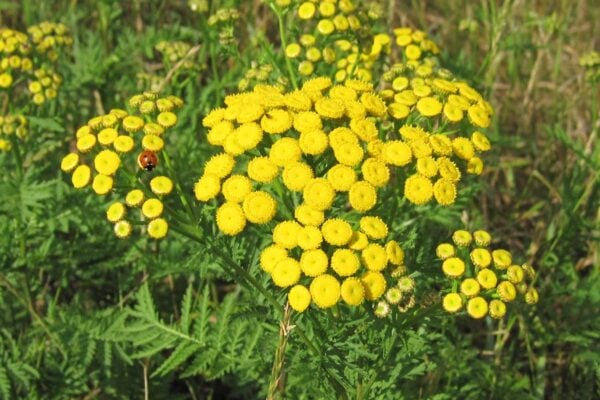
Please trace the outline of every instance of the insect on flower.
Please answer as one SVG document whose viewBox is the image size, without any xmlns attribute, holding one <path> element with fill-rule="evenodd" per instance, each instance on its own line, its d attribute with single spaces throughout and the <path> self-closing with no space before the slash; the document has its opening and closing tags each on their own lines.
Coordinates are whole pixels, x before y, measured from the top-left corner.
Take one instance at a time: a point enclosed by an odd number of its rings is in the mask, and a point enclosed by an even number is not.
<svg viewBox="0 0 600 400">
<path fill-rule="evenodd" d="M 147 150 L 144 151 L 138 156 L 138 164 L 140 168 L 150 172 L 158 165 L 158 157 L 154 152 Z"/>
</svg>

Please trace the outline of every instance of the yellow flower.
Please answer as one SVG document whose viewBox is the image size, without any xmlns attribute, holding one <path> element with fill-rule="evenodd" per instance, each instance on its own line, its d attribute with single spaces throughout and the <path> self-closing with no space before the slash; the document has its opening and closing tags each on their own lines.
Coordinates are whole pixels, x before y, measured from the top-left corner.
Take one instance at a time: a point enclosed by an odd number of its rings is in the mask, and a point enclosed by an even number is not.
<svg viewBox="0 0 600 400">
<path fill-rule="evenodd" d="M 439 115 L 442 110 L 442 105 L 436 98 L 432 97 L 425 97 L 420 99 L 417 103 L 416 107 L 420 114 L 424 116 L 429 117 Z"/>
<path fill-rule="evenodd" d="M 264 109 L 262 105 L 255 103 L 247 103 L 238 111 L 237 118 L 237 122 L 241 124 L 247 123 L 259 120 L 264 114 Z"/>
<path fill-rule="evenodd" d="M 409 114 L 410 112 L 410 108 L 406 105 L 396 102 L 392 103 L 388 106 L 388 112 L 391 117 L 398 120 L 406 118 Z"/>
<path fill-rule="evenodd" d="M 461 282 L 460 289 L 461 293 L 470 298 L 475 296 L 479 294 L 481 286 L 480 285 L 478 281 L 472 278 L 467 278 Z"/>
<path fill-rule="evenodd" d="M 131 151 L 134 147 L 135 143 L 133 139 L 129 136 L 125 135 L 119 135 L 113 142 L 113 146 L 117 152 L 123 153 L 127 153 Z"/>
<path fill-rule="evenodd" d="M 331 266 L 334 271 L 340 276 L 344 277 L 353 275 L 358 269 L 360 265 L 358 256 L 351 250 L 347 249 L 338 249 L 334 251 L 331 260 Z"/>
<path fill-rule="evenodd" d="M 508 280 L 514 284 L 517 284 L 523 281 L 524 277 L 524 271 L 520 266 L 516 265 L 511 265 L 507 270 L 507 276 Z"/>
<path fill-rule="evenodd" d="M 361 277 L 361 281 L 364 287 L 365 293 L 365 298 L 370 301 L 374 301 L 381 297 L 384 293 L 386 289 L 387 285 L 386 281 L 383 275 L 379 272 L 372 271 L 368 271 Z"/>
<path fill-rule="evenodd" d="M 301 157 L 301 150 L 298 141 L 295 139 L 286 137 L 278 140 L 273 145 L 270 150 L 269 157 L 272 162 L 279 166 L 285 166 L 291 163 L 299 161 Z"/>
<path fill-rule="evenodd" d="M 142 212 L 145 217 L 149 219 L 153 219 L 159 217 L 162 213 L 164 208 L 163 204 L 158 198 L 152 198 L 145 201 L 142 205 Z"/>
<path fill-rule="evenodd" d="M 471 235 L 468 231 L 464 230 L 458 230 L 453 233 L 452 237 L 453 241 L 457 246 L 462 247 L 467 247 L 471 244 L 472 240 L 472 236 Z"/>
<path fill-rule="evenodd" d="M 477 280 L 483 289 L 491 289 L 495 287 L 496 287 L 497 281 L 497 277 L 495 273 L 490 269 L 483 269 L 477 273 Z"/>
<path fill-rule="evenodd" d="M 384 186 L 388 183 L 390 176 L 390 172 L 388 167 L 382 162 L 376 158 L 368 158 L 362 163 L 361 170 L 363 175 L 363 179 L 371 184 L 376 187 L 380 187 Z"/>
<path fill-rule="evenodd" d="M 436 181 L 433 187 L 433 193 L 436 200 L 440 205 L 449 205 L 453 204 L 456 198 L 457 193 L 456 189 L 456 185 L 451 181 L 443 178 Z"/>
<path fill-rule="evenodd" d="M 457 106 L 454 103 L 448 102 L 443 106 L 443 114 L 446 119 L 451 122 L 458 122 L 462 120 L 464 116 L 463 111 Z"/>
<path fill-rule="evenodd" d="M 320 116 L 316 113 L 312 111 L 302 111 L 304 112 L 299 112 L 294 115 L 293 125 L 294 129 L 300 133 L 304 133 L 322 129 L 323 125 Z"/>
<path fill-rule="evenodd" d="M 108 208 L 106 213 L 107 219 L 111 222 L 115 223 L 123 219 L 126 213 L 126 209 L 123 203 L 117 202 L 115 202 Z"/>
<path fill-rule="evenodd" d="M 298 261 L 290 257 L 286 257 L 277 263 L 274 268 L 271 272 L 271 276 L 274 284 L 280 287 L 288 287 L 296 284 L 301 276 L 301 270 Z"/>
<path fill-rule="evenodd" d="M 286 57 L 291 58 L 297 58 L 301 53 L 301 46 L 297 43 L 291 43 L 287 45 L 285 49 L 285 53 Z"/>
<path fill-rule="evenodd" d="M 388 258 L 387 253 L 384 247 L 378 244 L 371 243 L 364 248 L 361 253 L 361 258 L 362 262 L 368 270 L 373 271 L 380 271 L 384 269 L 387 265 Z"/>
<path fill-rule="evenodd" d="M 130 207 L 137 207 L 141 205 L 144 200 L 144 194 L 141 190 L 137 189 L 132 189 L 134 190 L 129 191 L 126 196 L 125 199 L 126 204 Z"/>
<path fill-rule="evenodd" d="M 326 242 L 336 246 L 343 246 L 347 244 L 352 237 L 353 233 L 352 229 L 349 223 L 341 219 L 337 218 L 333 218 L 325 221 L 321 227 L 323 237 Z"/>
<path fill-rule="evenodd" d="M 452 257 L 456 254 L 455 249 L 453 245 L 449 243 L 443 243 L 438 245 L 436 249 L 436 253 L 437 257 L 443 260 Z"/>
<path fill-rule="evenodd" d="M 467 304 L 467 311 L 470 316 L 475 319 L 479 319 L 484 318 L 488 311 L 488 304 L 483 297 L 474 297 L 469 300 Z"/>
<path fill-rule="evenodd" d="M 349 305 L 356 306 L 360 305 L 364 301 L 365 295 L 365 290 L 363 285 L 359 279 L 354 277 L 349 277 L 344 280 L 341 286 L 341 296 L 344 301 Z"/>
<path fill-rule="evenodd" d="M 140 131 L 144 126 L 144 120 L 141 118 L 137 116 L 128 116 L 123 119 L 122 123 L 123 127 L 127 132 L 132 133 Z"/>
<path fill-rule="evenodd" d="M 262 269 L 266 272 L 270 273 L 274 268 L 277 263 L 288 256 L 287 250 L 277 245 L 274 244 L 269 246 L 262 250 L 260 257 L 260 265 Z"/>
<path fill-rule="evenodd" d="M 329 98 L 325 97 L 315 102 L 315 109 L 317 113 L 325 118 L 332 119 L 336 119 L 340 118 L 344 115 L 345 109 L 344 105 L 341 101 L 334 98 Z"/>
<path fill-rule="evenodd" d="M 78 153 L 70 153 L 64 157 L 61 161 L 61 170 L 65 172 L 70 172 L 74 170 L 77 166 L 80 158 Z"/>
<path fill-rule="evenodd" d="M 481 268 L 486 268 L 490 266 L 492 259 L 490 252 L 486 249 L 482 248 L 477 248 L 471 251 L 470 256 L 471 260 L 476 267 Z"/>
<path fill-rule="evenodd" d="M 360 219 L 360 229 L 370 238 L 378 240 L 386 237 L 388 233 L 388 228 L 384 221 L 378 217 L 369 216 L 365 216 Z"/>
<path fill-rule="evenodd" d="M 471 137 L 471 141 L 476 150 L 483 152 L 489 151 L 491 149 L 491 145 L 490 142 L 486 136 L 482 133 L 478 131 L 477 131 L 473 133 Z"/>
<path fill-rule="evenodd" d="M 348 242 L 348 247 L 353 250 L 362 250 L 368 246 L 369 242 L 367 236 L 363 233 L 358 231 L 354 231 L 352 236 L 349 243 Z"/>
<path fill-rule="evenodd" d="M 495 299 L 490 302 L 489 307 L 489 313 L 491 317 L 497 319 L 501 319 L 506 313 L 506 304 L 499 300 Z"/>
<path fill-rule="evenodd" d="M 160 195 L 167 195 L 172 192 L 173 187 L 173 183 L 169 177 L 163 176 L 155 176 L 150 182 L 150 187 L 153 193 Z"/>
<path fill-rule="evenodd" d="M 511 265 L 512 261 L 512 257 L 510 252 L 506 250 L 502 249 L 497 249 L 499 250 L 495 250 L 492 252 L 492 256 L 494 263 L 495 267 L 499 269 L 506 269 Z"/>
<path fill-rule="evenodd" d="M 476 175 L 480 175 L 482 173 L 484 165 L 483 164 L 483 160 L 482 160 L 478 157 L 473 157 L 468 161 L 467 168 L 467 172 L 470 174 Z"/>
<path fill-rule="evenodd" d="M 536 289 L 532 287 L 530 287 L 525 294 L 525 300 L 527 304 L 536 304 L 539 300 L 539 295 Z"/>
<path fill-rule="evenodd" d="M 305 204 L 302 204 L 295 208 L 294 214 L 295 218 L 302 224 L 306 226 L 306 225 L 315 226 L 319 226 L 323 223 L 324 219 L 324 215 L 323 211 L 317 210 L 314 209 Z"/>
<path fill-rule="evenodd" d="M 153 220 L 148 224 L 147 229 L 148 234 L 151 238 L 158 239 L 165 237 L 168 232 L 168 223 L 162 218 L 158 218 Z"/>
<path fill-rule="evenodd" d="M 250 123 L 245 123 L 240 126 L 233 132 L 232 136 L 238 146 L 239 145 L 245 151 L 254 149 L 262 140 L 263 136 L 263 132 L 260 126 L 253 122 L 248 122 Z"/>
<path fill-rule="evenodd" d="M 356 175 L 355 170 L 345 165 L 339 164 L 335 164 L 327 173 L 327 178 L 334 190 L 339 191 L 348 191 L 356 181 Z"/>
<path fill-rule="evenodd" d="M 142 139 L 142 147 L 146 150 L 157 152 L 163 149 L 164 147 L 164 142 L 162 138 L 156 135 L 145 135 Z"/>
<path fill-rule="evenodd" d="M 305 226 L 307 227 L 302 227 L 298 233 L 297 242 L 298 242 L 298 246 L 304 250 L 313 250 L 319 248 L 323 240 L 321 232 L 317 227 L 313 226 Z"/>
<path fill-rule="evenodd" d="M 470 106 L 467 111 L 469 119 L 473 125 L 482 128 L 486 128 L 490 126 L 490 118 L 488 113 L 483 107 L 478 104 Z"/>
<path fill-rule="evenodd" d="M 299 233 L 302 227 L 296 222 L 291 220 L 286 220 L 276 225 L 273 231 L 273 241 L 280 246 L 287 249 L 291 249 L 297 246 L 298 233 Z"/>
<path fill-rule="evenodd" d="M 218 209 L 216 215 L 216 220 L 219 230 L 225 234 L 230 236 L 234 236 L 242 232 L 246 225 L 246 219 L 243 210 L 239 204 L 231 202 L 224 202 Z"/>
<path fill-rule="evenodd" d="M 295 162 L 287 165 L 284 169 L 282 176 L 285 186 L 289 189 L 293 191 L 302 191 L 308 182 L 312 180 L 314 176 L 311 167 L 305 163 L 301 162 Z"/>
<path fill-rule="evenodd" d="M 216 175 L 210 174 L 204 174 L 196 183 L 194 187 L 194 191 L 196 199 L 203 202 L 206 202 L 216 197 L 219 193 L 221 189 L 220 184 L 220 180 Z"/>
<path fill-rule="evenodd" d="M 445 275 L 451 278 L 457 278 L 463 275 L 465 271 L 465 263 L 460 258 L 456 257 L 452 257 L 445 259 L 442 265 L 442 269 Z"/>
<path fill-rule="evenodd" d="M 445 156 L 446 155 L 450 155 L 452 152 L 452 143 L 450 139 L 446 136 L 442 134 L 436 134 L 429 137 L 429 143 L 432 148 L 433 152 L 437 155 Z"/>
<path fill-rule="evenodd" d="M 405 182 L 404 193 L 406 198 L 412 203 L 417 205 L 421 205 L 426 203 L 430 200 L 433 195 L 433 186 L 431 182 L 428 178 L 418 174 L 414 174 L 407 178 Z"/>
<path fill-rule="evenodd" d="M 332 86 L 332 82 L 330 78 L 326 77 L 318 77 L 310 79 L 303 84 L 302 90 L 309 92 L 314 91 L 318 91 L 320 92 Z"/>
<path fill-rule="evenodd" d="M 302 3 L 298 9 L 298 16 L 302 19 L 310 19 L 314 16 L 316 11 L 316 7 L 315 4 L 308 1 L 307 1 L 303 3 Z"/>
<path fill-rule="evenodd" d="M 313 73 L 314 69 L 314 64 L 308 60 L 304 60 L 299 63 L 298 70 L 301 75 L 305 76 L 309 76 Z"/>
<path fill-rule="evenodd" d="M 144 126 L 143 130 L 146 135 L 152 135 L 159 136 L 163 134 L 165 129 L 161 126 L 155 123 L 146 123 Z"/>
<path fill-rule="evenodd" d="M 390 305 L 384 300 L 378 302 L 373 311 L 375 316 L 379 318 L 386 318 L 389 314 L 391 310 Z"/>
<path fill-rule="evenodd" d="M 118 169 L 120 165 L 120 158 L 117 153 L 110 150 L 103 150 L 95 157 L 94 161 L 94 165 L 97 172 L 101 174 L 108 175 L 113 175 Z"/>
<path fill-rule="evenodd" d="M 1 88 L 5 89 L 10 87 L 12 85 L 13 81 L 13 79 L 11 75 L 7 73 L 3 73 L 1 74 L 0 75 L 0 88 Z"/>
<path fill-rule="evenodd" d="M 121 239 L 127 238 L 131 233 L 132 232 L 132 228 L 131 224 L 127 221 L 126 220 L 122 220 L 117 222 L 114 226 L 114 232 L 117 237 Z"/>
<path fill-rule="evenodd" d="M 426 177 L 431 178 L 437 175 L 438 167 L 436 161 L 431 157 L 423 157 L 417 159 L 416 169 L 418 173 Z M 434 196 L 435 194 L 435 184 L 434 186 Z"/>
<path fill-rule="evenodd" d="M 221 153 L 213 156 L 210 160 L 205 163 L 204 173 L 207 174 L 213 175 L 219 178 L 224 178 L 230 174 L 235 164 L 235 159 L 230 155 L 225 153 Z"/>
<path fill-rule="evenodd" d="M 349 191 L 349 202 L 352 208 L 360 212 L 364 212 L 368 211 L 374 207 L 377 201 L 377 194 L 375 188 L 369 183 L 365 181 L 358 181 L 352 185 Z"/>
<path fill-rule="evenodd" d="M 454 313 L 458 311 L 462 308 L 462 299 L 458 293 L 449 293 L 444 296 L 443 301 L 443 307 L 446 311 L 450 313 Z"/>
<path fill-rule="evenodd" d="M 222 192 L 227 202 L 228 201 L 239 203 L 243 201 L 247 195 L 251 193 L 252 189 L 252 184 L 250 180 L 245 176 L 236 174 L 231 176 L 225 180 L 222 186 Z"/>
<path fill-rule="evenodd" d="M 264 131 L 270 134 L 281 134 L 289 130 L 292 126 L 293 121 L 292 117 L 289 112 L 284 110 L 278 109 L 274 109 L 266 112 L 265 113 L 261 120 L 261 126 Z"/>
<path fill-rule="evenodd" d="M 275 215 L 277 208 L 277 203 L 269 193 L 262 191 L 258 191 L 248 194 L 243 200 L 243 211 L 248 221 L 257 224 L 264 224 L 270 222 Z"/>
<path fill-rule="evenodd" d="M 338 162 L 341 164 L 347 165 L 351 167 L 355 166 L 362 161 L 364 154 L 362 147 L 356 144 L 350 143 L 343 143 L 334 149 L 334 155 Z"/>
<path fill-rule="evenodd" d="M 355 133 L 351 130 L 345 127 L 337 127 L 329 133 L 329 144 L 334 150 L 338 148 L 344 144 L 348 144 L 359 145 L 359 140 Z"/>
<path fill-rule="evenodd" d="M 498 284 L 498 285 L 496 290 L 500 298 L 501 299 L 505 302 L 510 302 L 516 299 L 516 289 L 514 285 L 509 281 L 503 281 Z"/>
<path fill-rule="evenodd" d="M 96 136 L 92 134 L 85 134 L 81 136 L 80 136 L 77 141 L 76 143 L 76 147 L 79 152 L 86 153 L 90 151 L 95 145 L 97 141 Z"/>
<path fill-rule="evenodd" d="M 400 246 L 396 241 L 392 240 L 386 244 L 385 248 L 387 256 L 388 261 L 393 264 L 399 266 L 403 265 L 404 259 L 404 252 Z"/>
<path fill-rule="evenodd" d="M 385 104 L 381 98 L 374 94 L 369 92 L 367 92 L 362 94 L 360 98 L 360 102 L 364 105 L 365 109 L 371 114 L 375 116 L 382 117 L 387 112 Z"/>
<path fill-rule="evenodd" d="M 99 195 L 104 195 L 110 192 L 113 187 L 113 178 L 109 176 L 101 174 L 99 174 L 94 177 L 92 184 L 92 189 Z"/>
<path fill-rule="evenodd" d="M 454 154 L 458 157 L 467 161 L 474 157 L 475 151 L 474 153 L 474 148 L 470 140 L 462 137 L 456 137 L 452 142 L 452 146 Z"/>
<path fill-rule="evenodd" d="M 299 138 L 299 145 L 301 149 L 304 154 L 314 155 L 318 155 L 323 153 L 327 149 L 328 145 L 328 136 L 324 132 L 319 129 L 316 130 L 303 132 Z"/>
<path fill-rule="evenodd" d="M 393 305 L 400 303 L 400 301 L 402 301 L 403 296 L 403 292 L 397 287 L 393 287 L 389 289 L 388 289 L 385 294 L 385 300 L 390 304 L 395 304 Z"/>
<path fill-rule="evenodd" d="M 255 181 L 263 183 L 268 183 L 272 181 L 278 174 L 279 170 L 277 166 L 270 158 L 266 157 L 255 157 L 248 163 L 247 170 L 248 176 Z"/>
<path fill-rule="evenodd" d="M 410 60 L 418 60 L 421 56 L 421 49 L 417 46 L 413 44 L 408 44 L 410 45 L 406 46 L 405 51 L 406 57 Z"/>
<path fill-rule="evenodd" d="M 311 109 L 312 105 L 312 101 L 308 95 L 304 92 L 300 90 L 296 90 L 296 91 L 286 94 L 284 98 L 285 105 L 290 109 L 296 111 L 307 111 Z"/>
<path fill-rule="evenodd" d="M 118 137 L 118 133 L 115 129 L 111 128 L 105 128 L 100 131 L 97 138 L 99 143 L 106 146 L 112 144 L 117 137 Z"/>
<path fill-rule="evenodd" d="M 315 178 L 308 182 L 303 191 L 303 197 L 305 204 L 306 204 L 314 209 L 322 211 L 326 210 L 330 208 L 335 197 L 335 192 L 327 179 L 323 178 Z"/>
<path fill-rule="evenodd" d="M 334 306 L 338 301 L 340 297 L 340 285 L 336 278 L 327 274 L 323 274 L 315 278 L 314 278 L 310 285 L 310 292 L 314 303 L 320 308 L 328 308 Z"/>
<path fill-rule="evenodd" d="M 304 286 L 300 285 L 296 285 L 288 292 L 288 301 L 291 308 L 298 312 L 302 312 L 306 310 L 310 304 L 311 298 L 310 291 Z"/>
<path fill-rule="evenodd" d="M 358 118 L 352 118 L 350 122 L 350 129 L 362 140 L 366 142 L 377 139 L 378 137 L 378 131 L 374 121 L 372 119 Z"/>
<path fill-rule="evenodd" d="M 212 126 L 210 130 L 207 135 L 207 139 L 209 143 L 216 146 L 219 145 L 223 145 L 228 137 L 231 135 L 234 130 L 234 125 L 229 121 L 221 121 Z"/>
<path fill-rule="evenodd" d="M 323 250 L 319 249 L 304 251 L 301 256 L 300 262 L 300 266 L 304 274 L 310 277 L 314 277 L 318 276 L 322 274 L 327 270 L 328 264 L 328 259 L 326 254 Z"/>
<path fill-rule="evenodd" d="M 383 161 L 389 164 L 396 166 L 402 166 L 407 165 L 411 161 L 412 157 L 412 153 L 411 149 L 409 145 L 401 141 L 395 140 L 385 142 L 382 149 L 382 153 Z"/>
</svg>

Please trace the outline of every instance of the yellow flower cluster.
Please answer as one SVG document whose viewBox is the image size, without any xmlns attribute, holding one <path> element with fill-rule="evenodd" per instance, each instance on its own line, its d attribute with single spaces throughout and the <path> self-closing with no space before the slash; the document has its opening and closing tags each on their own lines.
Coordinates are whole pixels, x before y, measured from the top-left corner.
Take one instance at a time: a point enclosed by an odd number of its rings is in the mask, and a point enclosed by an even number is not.
<svg viewBox="0 0 600 400">
<path fill-rule="evenodd" d="M 4 116 L 0 116 L 0 151 L 10 151 L 12 147 L 11 137 L 15 136 L 20 139 L 24 139 L 27 134 L 27 129 L 28 125 L 27 120 L 23 115 L 8 115 Z"/>
<path fill-rule="evenodd" d="M 303 200 L 291 210 L 294 218 L 281 221 L 272 228 L 273 243 L 261 253 L 261 267 L 271 275 L 276 286 L 292 288 L 289 293 L 290 305 L 299 312 L 305 310 L 311 302 L 322 308 L 330 307 L 341 300 L 350 305 L 360 305 L 364 300 L 375 301 L 384 295 L 389 282 L 385 275 L 388 265 L 403 266 L 403 251 L 395 241 L 388 240 L 388 225 L 371 212 L 378 200 L 377 192 L 389 183 L 392 167 L 405 165 L 412 157 L 410 147 L 381 139 L 377 122 L 386 112 L 385 104 L 372 90 L 371 84 L 348 79 L 344 85 L 333 85 L 329 78 L 316 78 L 306 82 L 300 90 L 284 93 L 276 86 L 258 85 L 253 91 L 228 96 L 225 100 L 226 107 L 213 110 L 203 119 L 203 125 L 208 128 L 207 141 L 223 151 L 206 161 L 203 174 L 195 185 L 195 195 L 199 201 L 208 202 L 218 198 L 216 216 L 217 227 L 226 235 L 238 235 L 250 224 L 266 225 L 296 197 Z"/>
<path fill-rule="evenodd" d="M 20 81 L 19 77 L 23 77 L 23 81 L 27 83 L 27 90 L 34 104 L 39 105 L 57 96 L 57 91 L 63 79 L 56 73 L 52 64 L 57 60 L 60 48 L 72 45 L 72 40 L 65 25 L 44 22 L 28 28 L 28 34 L 5 28 L 0 29 L 0 89 L 12 89 L 15 84 Z"/>
<path fill-rule="evenodd" d="M 243 78 L 238 83 L 238 90 L 243 91 L 260 84 L 267 84 L 274 82 L 283 89 L 288 83 L 288 79 L 277 71 L 276 72 L 271 64 L 264 64 L 256 65 L 254 62 L 251 67 L 246 72 Z"/>
<path fill-rule="evenodd" d="M 117 181 L 119 189 L 125 188 L 127 193 L 118 193 L 124 197 L 124 203 L 119 201 L 112 204 L 107 211 L 107 219 L 114 224 L 114 232 L 120 238 L 128 237 L 132 230 L 131 222 L 126 219 L 129 209 L 140 208 L 143 221 L 147 221 L 146 231 L 150 237 L 157 239 L 164 237 L 168 230 L 168 222 L 162 217 L 164 208 L 162 198 L 173 191 L 173 182 L 167 176 L 157 175 L 150 178 L 136 171 L 136 162 L 140 169 L 152 170 L 156 171 L 160 154 L 164 147 L 164 132 L 176 124 L 178 116 L 173 112 L 184 104 L 180 99 L 174 96 L 159 98 L 154 92 L 134 96 L 128 101 L 132 112 L 114 108 L 108 114 L 92 118 L 87 124 L 79 128 L 76 133 L 75 151 L 68 154 L 61 160 L 61 170 L 70 173 L 73 186 L 79 190 L 91 184 L 93 191 L 99 195 L 106 195 L 116 191 Z"/>
<path fill-rule="evenodd" d="M 414 293 L 416 285 L 415 280 L 411 277 L 406 275 L 407 270 L 405 266 L 400 266 L 393 270 L 391 274 L 392 280 L 395 280 L 395 284 L 387 289 L 383 300 L 381 300 L 375 305 L 374 314 L 379 318 L 384 318 L 388 316 L 394 307 L 400 312 L 405 313 L 416 305 L 416 302 Z"/>
<path fill-rule="evenodd" d="M 181 41 L 163 41 L 158 42 L 155 46 L 155 48 L 162 56 L 163 63 L 168 69 L 185 57 L 191 48 L 191 45 L 185 42 Z M 186 60 L 181 66 L 180 68 L 185 69 L 190 69 L 194 67 L 194 62 L 191 60 Z"/>
<path fill-rule="evenodd" d="M 516 300 L 519 293 L 523 296 L 527 304 L 534 304 L 538 302 L 538 292 L 533 286 L 536 274 L 535 270 L 527 264 L 518 265 L 514 263 L 511 253 L 504 249 L 489 250 L 492 237 L 488 232 L 481 230 L 471 233 L 465 230 L 458 230 L 453 233 L 452 239 L 453 243 L 442 243 L 437 247 L 436 252 L 437 257 L 442 260 L 442 271 L 453 283 L 452 291 L 444 296 L 442 304 L 444 309 L 450 313 L 456 313 L 465 307 L 467 312 L 472 318 L 480 319 L 489 314 L 493 318 L 501 319 L 506 313 L 507 304 Z"/>
<path fill-rule="evenodd" d="M 400 49 L 403 55 L 405 62 L 409 62 L 436 56 L 439 54 L 440 50 L 437 44 L 428 38 L 427 34 L 421 30 L 416 30 L 409 27 L 400 27 L 393 30 L 395 40 L 393 41 Z"/>
</svg>

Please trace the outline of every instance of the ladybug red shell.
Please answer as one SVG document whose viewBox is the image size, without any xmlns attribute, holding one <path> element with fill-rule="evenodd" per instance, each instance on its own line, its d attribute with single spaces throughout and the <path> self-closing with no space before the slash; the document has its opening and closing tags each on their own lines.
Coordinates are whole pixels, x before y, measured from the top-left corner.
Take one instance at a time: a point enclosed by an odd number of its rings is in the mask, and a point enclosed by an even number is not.
<svg viewBox="0 0 600 400">
<path fill-rule="evenodd" d="M 138 164 L 141 169 L 148 171 L 152 171 L 158 164 L 158 157 L 154 152 L 147 150 L 141 152 L 138 158 Z"/>
</svg>

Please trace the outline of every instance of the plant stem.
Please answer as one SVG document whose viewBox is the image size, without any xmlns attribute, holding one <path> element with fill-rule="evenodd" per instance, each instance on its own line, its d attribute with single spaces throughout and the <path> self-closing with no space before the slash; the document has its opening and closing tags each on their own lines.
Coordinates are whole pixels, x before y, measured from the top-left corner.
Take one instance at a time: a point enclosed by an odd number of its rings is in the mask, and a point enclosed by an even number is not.
<svg viewBox="0 0 600 400">
<path fill-rule="evenodd" d="M 278 24 L 281 43 L 281 47 L 285 54 L 285 50 L 287 46 L 287 39 L 284 26 L 283 15 L 282 13 L 275 4 L 271 2 L 269 5 L 276 15 L 278 20 Z M 292 67 L 290 59 L 284 54 L 287 70 L 288 68 L 288 74 L 294 88 L 298 90 L 298 85 L 296 77 Z"/>
<path fill-rule="evenodd" d="M 284 365 L 285 351 L 290 333 L 293 328 L 290 324 L 291 314 L 289 303 L 285 305 L 283 317 L 279 327 L 279 339 L 275 354 L 267 395 L 267 400 L 274 400 L 277 398 L 281 398 L 284 391 L 284 371 L 283 367 Z"/>
</svg>

